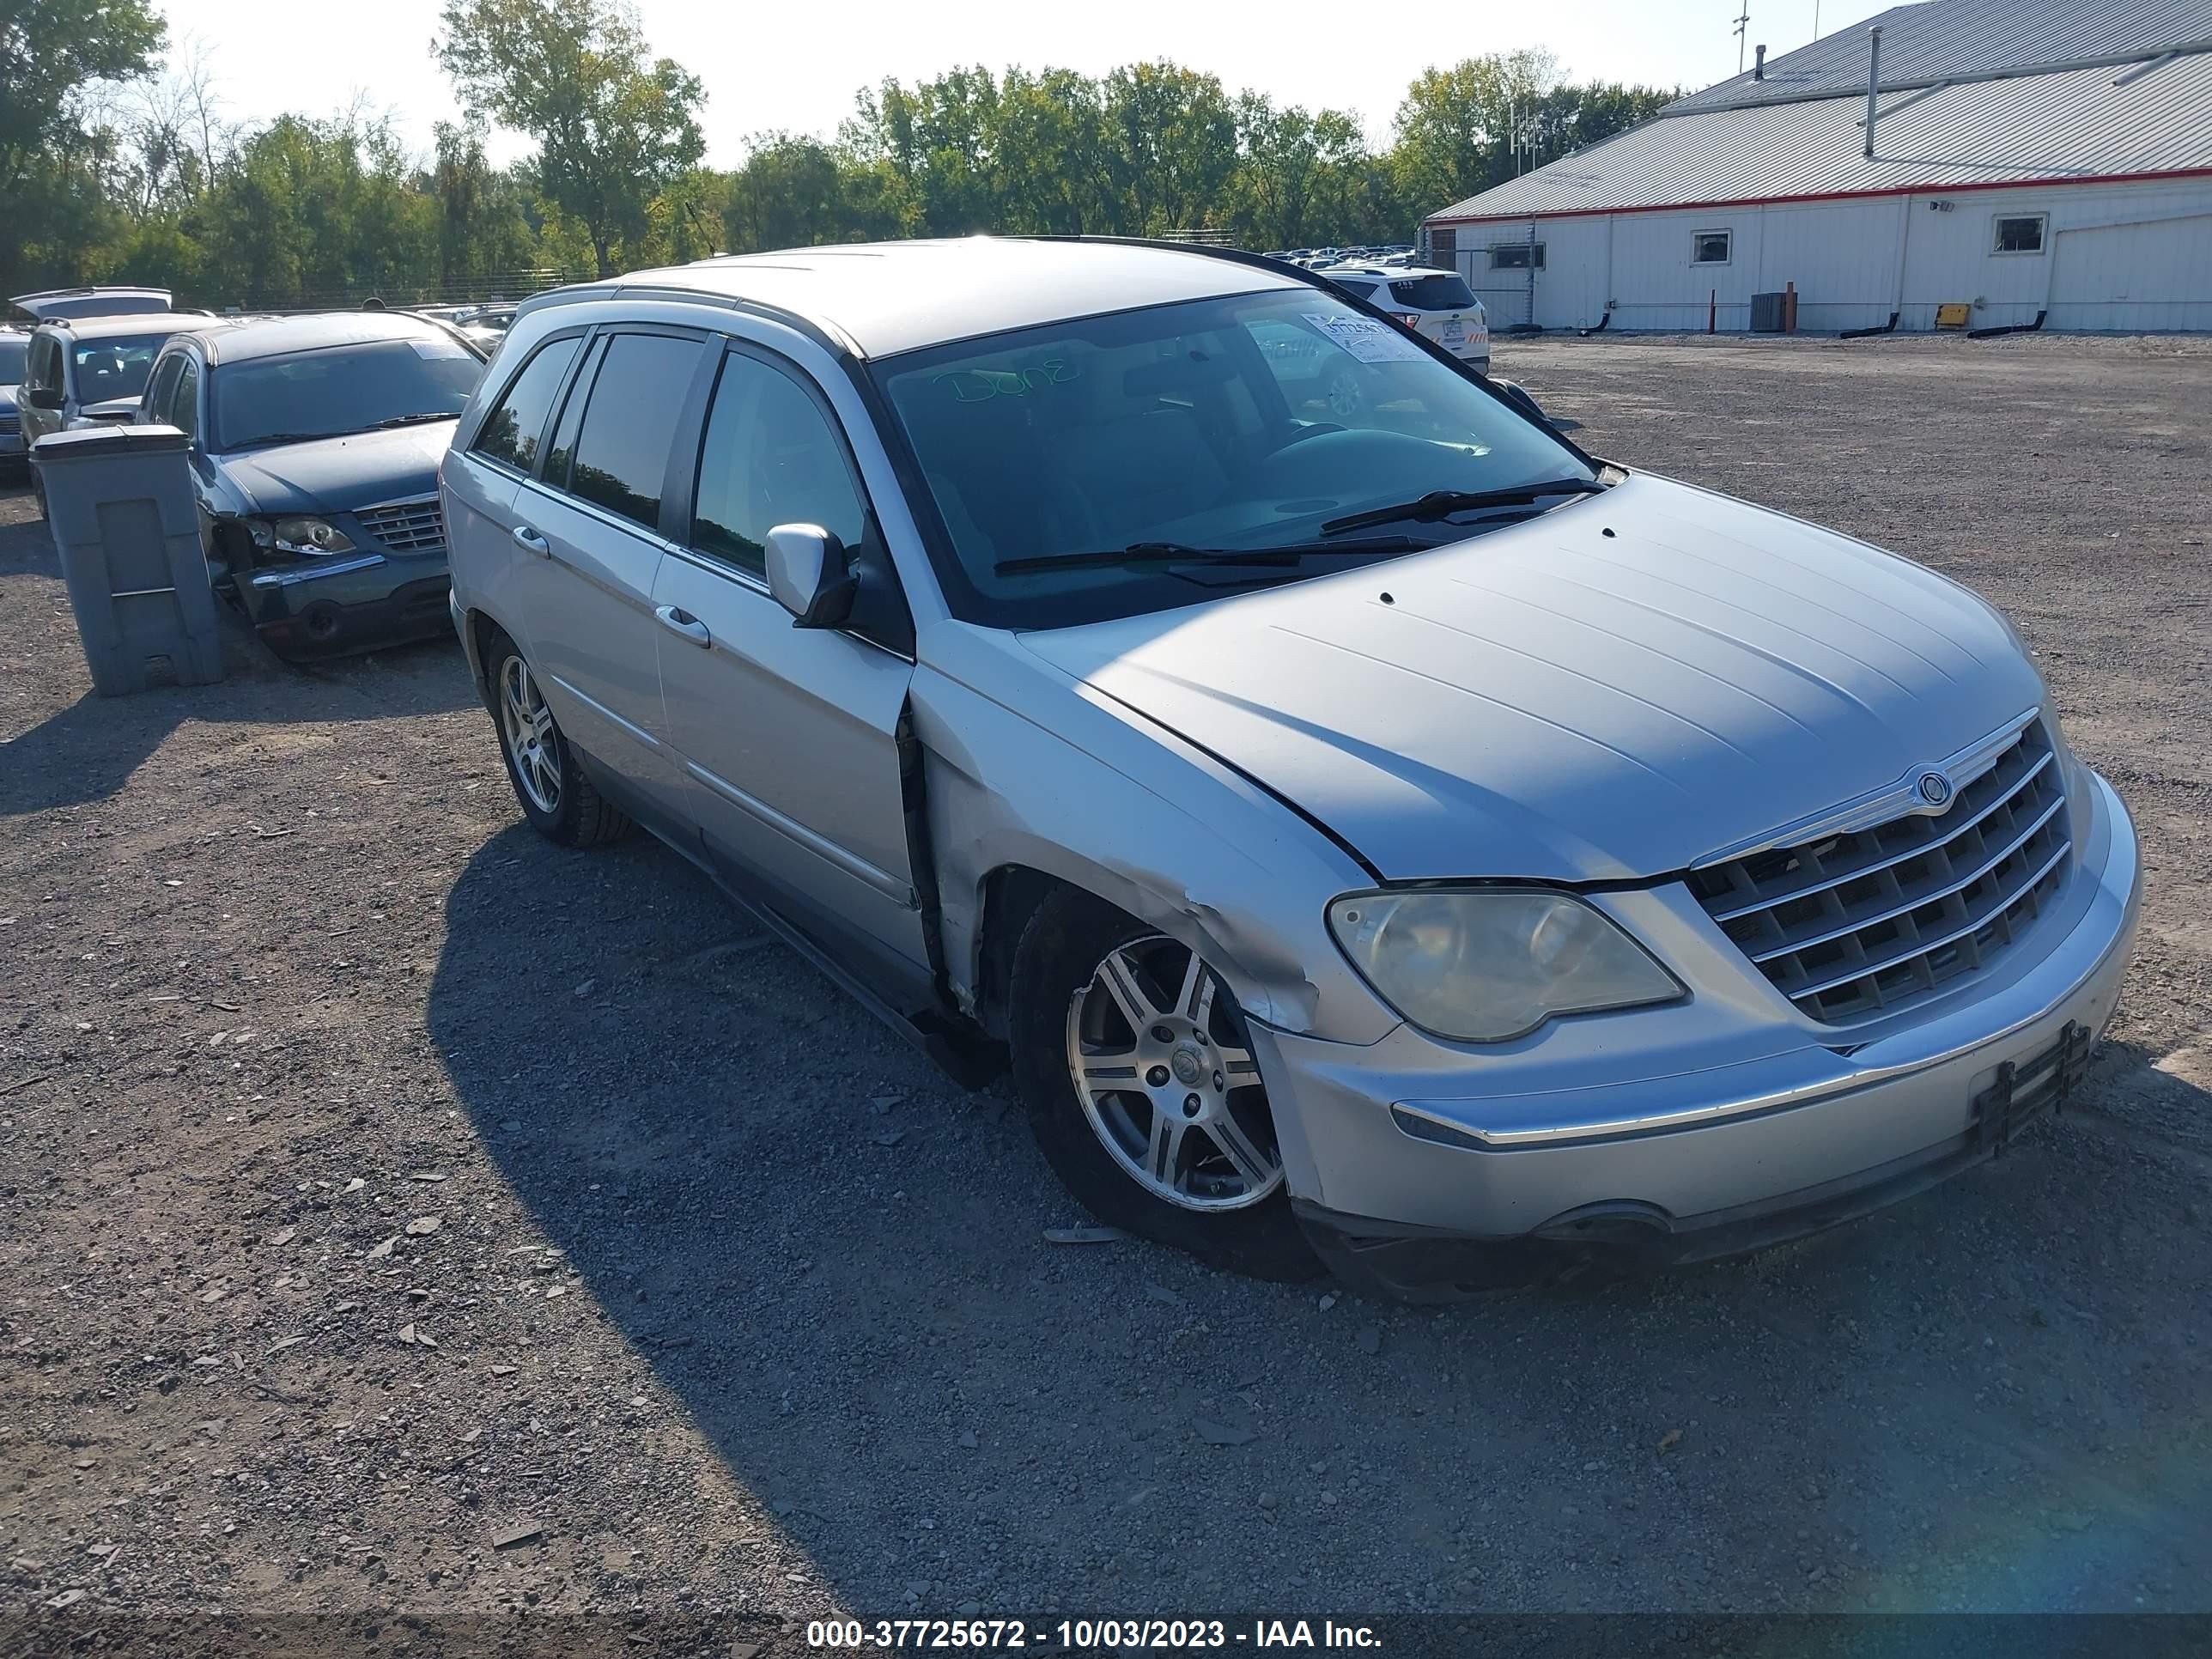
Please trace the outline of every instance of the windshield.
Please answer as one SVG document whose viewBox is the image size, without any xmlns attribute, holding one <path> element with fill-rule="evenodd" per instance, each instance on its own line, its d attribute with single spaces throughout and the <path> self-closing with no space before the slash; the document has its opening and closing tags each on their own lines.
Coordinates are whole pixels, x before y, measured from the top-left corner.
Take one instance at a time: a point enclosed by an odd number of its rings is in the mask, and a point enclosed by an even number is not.
<svg viewBox="0 0 2212 1659">
<path fill-rule="evenodd" d="M 1474 307 L 1476 298 L 1464 280 L 1455 275 L 1436 275 L 1395 280 L 1389 283 L 1391 297 L 1398 303 L 1409 307 L 1427 310 Z"/>
<path fill-rule="evenodd" d="M 170 336 L 166 332 L 139 336 L 110 337 L 71 341 L 75 396 L 81 405 L 139 397 L 143 391 L 155 359 Z"/>
<path fill-rule="evenodd" d="M 211 447 L 219 451 L 348 434 L 422 417 L 425 420 L 457 417 L 482 372 L 483 362 L 458 342 L 442 336 L 334 347 L 220 366 L 215 370 Z"/>
<path fill-rule="evenodd" d="M 0 340 L 0 386 L 12 386 L 20 384 L 23 379 L 27 353 L 27 342 L 21 339 Z"/>
<path fill-rule="evenodd" d="M 1321 291 L 1302 289 L 1218 298 L 1045 325 L 888 358 L 874 369 L 917 458 L 955 556 L 938 572 L 950 606 L 963 618 L 1006 627 L 1058 626 L 1196 602 L 1219 593 L 1230 574 L 1160 563 L 1002 571 L 1008 562 L 1170 543 L 1200 550 L 1262 550 L 1314 542 L 1331 520 L 1443 491 L 1480 492 L 1594 475 L 1577 453 L 1463 372 L 1438 361 L 1399 331 Z M 1238 569 L 1236 582 L 1300 580 L 1350 562 L 1316 553 L 1273 570 Z M 1474 527 L 1431 520 L 1387 526 L 1432 544 L 1465 538 Z"/>
</svg>

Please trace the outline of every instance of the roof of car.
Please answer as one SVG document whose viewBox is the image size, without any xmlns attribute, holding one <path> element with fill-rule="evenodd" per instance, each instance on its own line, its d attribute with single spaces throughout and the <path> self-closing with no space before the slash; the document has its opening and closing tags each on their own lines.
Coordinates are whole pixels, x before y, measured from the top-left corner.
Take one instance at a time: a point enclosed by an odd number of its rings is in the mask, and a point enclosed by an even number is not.
<svg viewBox="0 0 2212 1659">
<path fill-rule="evenodd" d="M 816 247 L 708 259 L 562 290 L 527 302 L 526 309 L 642 289 L 681 289 L 773 307 L 842 335 L 864 356 L 882 356 L 945 343 L 1074 318 L 1226 295 L 1310 285 L 1249 256 L 1237 260 L 1170 245 L 981 237 Z"/>
<path fill-rule="evenodd" d="M 204 343 L 209 362 L 232 362 L 333 347 L 410 339 L 458 339 L 453 328 L 412 313 L 396 310 L 355 311 L 246 319 L 224 327 L 218 341 L 211 335 Z"/>
<path fill-rule="evenodd" d="M 225 325 L 224 319 L 204 313 L 155 312 L 147 313 L 104 314 L 90 317 L 48 319 L 36 325 L 37 329 L 48 330 L 80 340 L 161 332 L 172 333 Z"/>
<path fill-rule="evenodd" d="M 167 309 L 173 298 L 169 289 L 120 284 L 94 284 L 40 290 L 12 296 L 8 302 L 43 320 L 47 307 L 88 299 L 117 301 L 155 301 L 155 311 Z M 96 312 L 93 315 L 118 314 Z"/>
</svg>

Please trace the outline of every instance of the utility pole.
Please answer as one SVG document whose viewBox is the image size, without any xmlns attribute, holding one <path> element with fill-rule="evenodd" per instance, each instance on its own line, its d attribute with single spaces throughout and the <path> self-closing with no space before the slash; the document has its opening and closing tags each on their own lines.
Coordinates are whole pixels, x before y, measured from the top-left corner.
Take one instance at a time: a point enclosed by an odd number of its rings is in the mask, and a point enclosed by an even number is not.
<svg viewBox="0 0 2212 1659">
<path fill-rule="evenodd" d="M 1739 76 L 1742 73 L 1744 66 L 1745 46 L 1747 37 L 1748 13 L 1748 0 L 1742 0 L 1742 9 L 1735 22 L 1734 32 L 1739 40 Z"/>
</svg>

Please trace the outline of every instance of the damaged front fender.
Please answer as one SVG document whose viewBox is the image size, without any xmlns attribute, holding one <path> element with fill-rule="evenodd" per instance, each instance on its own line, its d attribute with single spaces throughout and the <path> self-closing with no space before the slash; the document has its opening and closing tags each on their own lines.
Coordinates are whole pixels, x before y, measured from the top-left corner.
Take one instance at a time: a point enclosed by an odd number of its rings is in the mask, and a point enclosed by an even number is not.
<svg viewBox="0 0 2212 1659">
<path fill-rule="evenodd" d="M 1352 973 L 1326 931 L 1328 902 L 1375 878 L 1352 855 L 1246 777 L 1135 713 L 1068 678 L 1042 678 L 1033 655 L 1009 661 L 1007 637 L 954 623 L 963 633 L 960 680 L 927 665 L 934 653 L 926 647 L 909 693 L 915 730 L 927 754 L 928 821 L 949 989 L 969 1014 L 985 1013 L 986 902 L 993 875 L 1011 866 L 1034 871 L 1089 891 L 1200 951 L 1223 976 L 1247 1015 L 1275 1028 L 1359 1045 L 1377 1041 L 1399 1023 Z"/>
</svg>

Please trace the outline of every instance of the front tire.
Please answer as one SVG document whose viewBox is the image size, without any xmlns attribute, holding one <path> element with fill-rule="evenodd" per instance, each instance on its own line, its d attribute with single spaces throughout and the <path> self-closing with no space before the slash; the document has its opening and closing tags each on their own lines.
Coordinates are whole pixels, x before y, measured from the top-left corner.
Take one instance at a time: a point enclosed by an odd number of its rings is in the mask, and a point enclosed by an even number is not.
<svg viewBox="0 0 2212 1659">
<path fill-rule="evenodd" d="M 618 841 L 632 831 L 635 823 L 600 795 L 556 723 L 519 647 L 502 631 L 494 630 L 489 643 L 487 696 L 511 785 L 526 817 L 542 836 L 561 846 L 583 848 Z"/>
<path fill-rule="evenodd" d="M 1049 896 L 1030 918 L 1016 948 L 1007 1011 L 1014 1076 L 1039 1146 L 1063 1184 L 1099 1220 L 1192 1254 L 1212 1266 L 1264 1279 L 1297 1282 L 1322 1271 L 1291 1213 L 1271 1112 L 1246 1025 L 1221 977 L 1189 947 L 1089 895 L 1067 888 Z"/>
</svg>

